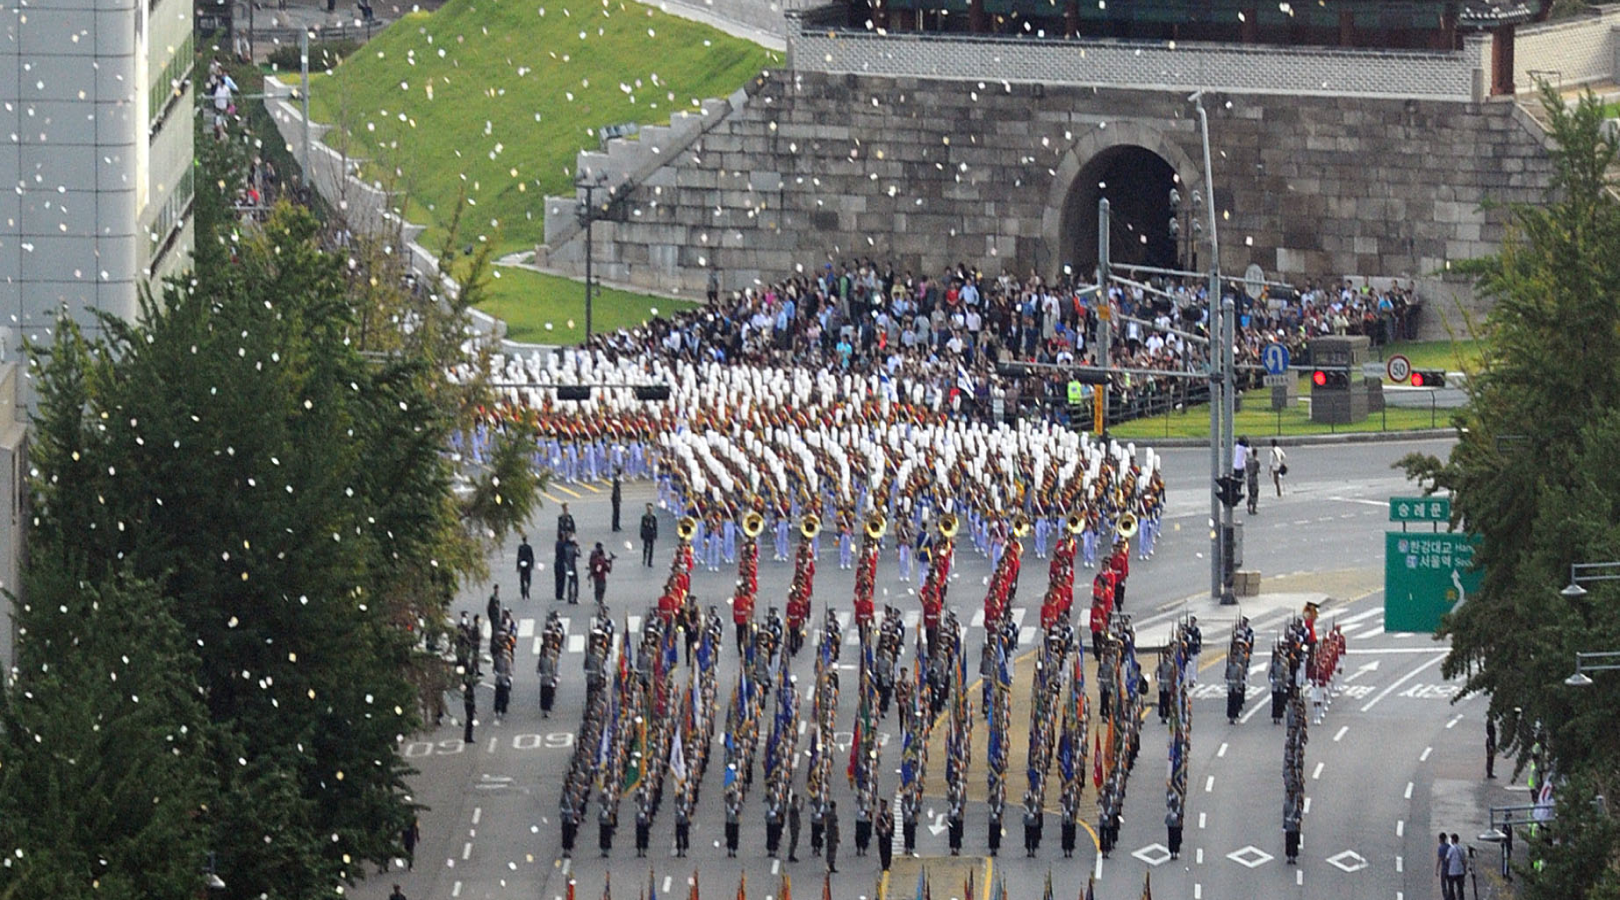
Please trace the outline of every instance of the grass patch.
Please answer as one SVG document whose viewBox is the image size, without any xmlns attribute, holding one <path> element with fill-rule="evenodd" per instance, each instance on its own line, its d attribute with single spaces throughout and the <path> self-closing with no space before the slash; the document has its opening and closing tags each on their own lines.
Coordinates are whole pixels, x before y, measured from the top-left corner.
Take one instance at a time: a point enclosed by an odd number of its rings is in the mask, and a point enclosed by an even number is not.
<svg viewBox="0 0 1620 900">
<path fill-rule="evenodd" d="M 1448 426 L 1452 410 L 1442 408 L 1435 410 L 1387 406 L 1383 413 L 1374 413 L 1359 423 L 1333 426 L 1311 422 L 1308 405 L 1302 402 L 1278 413 L 1270 409 L 1270 389 L 1258 389 L 1244 392 L 1243 407 L 1235 416 L 1235 434 L 1256 437 L 1413 430 Z M 1110 435 L 1122 439 L 1185 438 L 1209 438 L 1209 406 L 1201 404 L 1168 415 L 1136 420 L 1109 428 Z"/>
<path fill-rule="evenodd" d="M 483 233 L 503 252 L 534 247 L 543 238 L 543 196 L 571 193 L 576 151 L 599 146 L 594 130 L 615 123 L 666 124 L 673 111 L 694 109 L 693 100 L 727 95 L 781 60 L 777 54 L 717 30 L 625 0 L 451 0 L 436 12 L 405 15 L 329 73 L 317 76 L 311 90 L 312 118 L 339 126 L 326 139 L 340 148 L 347 132 L 349 155 L 373 160 L 369 174 L 408 190 L 425 217 L 424 246 L 438 246 L 463 189 L 471 206 L 463 220 L 463 242 Z"/>
<path fill-rule="evenodd" d="M 1457 341 L 1439 340 L 1416 342 L 1396 342 L 1382 348 L 1382 354 L 1378 358 L 1385 360 L 1397 354 L 1406 356 L 1414 369 L 1443 369 L 1447 371 L 1478 370 L 1484 349 L 1484 342 L 1476 340 Z"/>
<path fill-rule="evenodd" d="M 568 344 L 580 342 L 584 336 L 584 282 L 522 268 L 494 267 L 487 289 L 489 299 L 478 306 L 480 310 L 506 322 L 507 338 L 514 341 L 547 344 Z M 598 292 L 593 304 L 593 329 L 599 332 L 640 325 L 653 315 L 667 315 L 695 304 L 603 287 Z"/>
</svg>

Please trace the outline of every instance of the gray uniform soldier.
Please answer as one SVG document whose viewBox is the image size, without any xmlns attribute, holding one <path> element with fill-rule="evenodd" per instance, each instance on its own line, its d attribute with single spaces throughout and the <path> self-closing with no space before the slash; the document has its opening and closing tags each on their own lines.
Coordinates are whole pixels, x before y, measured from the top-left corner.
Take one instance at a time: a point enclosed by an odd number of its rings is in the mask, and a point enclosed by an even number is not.
<svg viewBox="0 0 1620 900">
<path fill-rule="evenodd" d="M 554 702 L 557 682 L 557 660 L 549 654 L 541 653 L 537 667 L 540 683 L 540 705 L 543 718 L 548 718 Z"/>
</svg>

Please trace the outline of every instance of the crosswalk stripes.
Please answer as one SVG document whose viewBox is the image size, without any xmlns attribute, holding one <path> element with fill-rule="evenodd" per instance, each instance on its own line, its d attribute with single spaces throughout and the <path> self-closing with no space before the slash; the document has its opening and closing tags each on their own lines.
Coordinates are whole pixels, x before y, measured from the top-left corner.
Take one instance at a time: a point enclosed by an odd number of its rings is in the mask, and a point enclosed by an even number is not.
<svg viewBox="0 0 1620 900">
<path fill-rule="evenodd" d="M 535 618 L 523 618 L 518 621 L 518 629 L 517 636 L 520 638 L 528 638 L 534 636 L 535 628 Z"/>
<path fill-rule="evenodd" d="M 582 634 L 574 634 L 568 636 L 567 643 L 567 653 L 583 653 L 586 645 L 586 636 Z"/>
</svg>

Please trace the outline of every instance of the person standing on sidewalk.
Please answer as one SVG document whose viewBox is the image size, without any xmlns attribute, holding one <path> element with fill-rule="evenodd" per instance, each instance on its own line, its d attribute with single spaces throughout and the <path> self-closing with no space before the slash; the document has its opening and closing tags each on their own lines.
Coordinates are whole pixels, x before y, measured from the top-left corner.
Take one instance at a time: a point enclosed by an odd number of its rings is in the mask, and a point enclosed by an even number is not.
<svg viewBox="0 0 1620 900">
<path fill-rule="evenodd" d="M 1497 751 L 1497 730 L 1494 719 L 1487 718 L 1485 743 L 1487 780 L 1495 780 L 1494 768 Z"/>
<path fill-rule="evenodd" d="M 1440 832 L 1438 836 L 1438 841 L 1435 872 L 1441 883 L 1443 900 L 1455 900 L 1448 875 L 1448 867 L 1450 855 L 1450 847 L 1448 843 L 1446 833 Z"/>
<path fill-rule="evenodd" d="M 558 539 L 562 540 L 575 534 L 577 529 L 574 517 L 570 513 L 568 503 L 564 502 L 561 506 L 561 511 L 557 520 Z"/>
<path fill-rule="evenodd" d="M 464 743 L 471 744 L 474 738 L 474 720 L 476 713 L 476 694 L 475 689 L 476 683 L 469 679 L 465 684 L 463 693 L 465 718 L 464 729 Z"/>
<path fill-rule="evenodd" d="M 519 577 L 520 591 L 520 598 L 525 601 L 530 600 L 530 589 L 535 560 L 534 551 L 527 539 L 526 535 L 520 535 L 520 545 L 517 552 L 517 569 Z"/>
<path fill-rule="evenodd" d="M 402 830 L 402 842 L 406 855 L 407 871 L 414 871 L 414 862 L 415 850 L 421 835 L 419 817 L 413 817 L 413 821 Z"/>
<path fill-rule="evenodd" d="M 1252 515 L 1258 513 L 1258 488 L 1260 471 L 1261 467 L 1259 458 L 1257 453 L 1251 451 L 1247 456 L 1245 467 L 1248 504 L 1248 513 Z"/>
</svg>

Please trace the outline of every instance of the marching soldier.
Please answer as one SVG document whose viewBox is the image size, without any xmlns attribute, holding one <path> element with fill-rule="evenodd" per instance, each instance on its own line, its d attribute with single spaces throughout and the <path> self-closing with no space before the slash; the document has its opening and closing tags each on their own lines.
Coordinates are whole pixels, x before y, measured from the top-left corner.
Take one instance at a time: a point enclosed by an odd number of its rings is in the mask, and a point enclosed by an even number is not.
<svg viewBox="0 0 1620 900">
<path fill-rule="evenodd" d="M 892 848 L 894 833 L 894 818 L 888 800 L 882 800 L 880 806 L 876 827 L 878 847 L 882 871 L 886 872 L 890 870 L 892 858 Z"/>
</svg>

